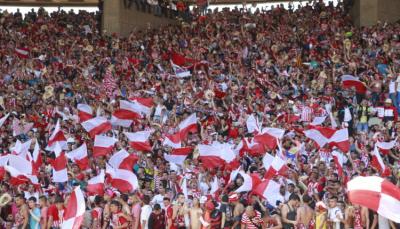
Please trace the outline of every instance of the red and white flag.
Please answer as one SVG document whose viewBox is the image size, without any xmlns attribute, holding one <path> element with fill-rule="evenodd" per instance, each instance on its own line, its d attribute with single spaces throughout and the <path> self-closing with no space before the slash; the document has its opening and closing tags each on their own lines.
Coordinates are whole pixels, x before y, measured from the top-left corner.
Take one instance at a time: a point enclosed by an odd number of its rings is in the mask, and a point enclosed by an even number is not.
<svg viewBox="0 0 400 229">
<path fill-rule="evenodd" d="M 266 153 L 263 158 L 262 160 L 263 166 L 264 167 L 266 171 L 268 171 L 271 165 L 275 158 L 275 157 L 268 153 Z"/>
<path fill-rule="evenodd" d="M 16 46 L 15 50 L 15 54 L 21 59 L 27 59 L 29 56 L 29 49 L 24 47 L 17 48 Z"/>
<path fill-rule="evenodd" d="M 389 142 L 378 142 L 375 144 L 378 148 L 381 153 L 385 155 L 388 155 L 390 151 L 396 144 L 397 139 L 395 139 Z"/>
<path fill-rule="evenodd" d="M 129 145 L 134 149 L 140 151 L 151 151 L 152 147 L 150 144 L 149 138 L 153 131 L 139 131 L 137 132 L 126 132 L 124 133 L 127 137 L 129 141 Z"/>
<path fill-rule="evenodd" d="M 81 228 L 81 224 L 82 224 L 84 214 L 86 210 L 86 204 L 84 196 L 82 191 L 78 185 L 71 194 L 64 212 L 62 226 L 61 224 L 61 229 L 77 229 Z"/>
<path fill-rule="evenodd" d="M 193 150 L 193 148 L 189 147 L 186 147 L 182 148 L 177 148 L 173 150 L 172 151 L 170 154 L 164 154 L 164 159 L 169 162 L 172 163 L 179 165 L 183 165 L 184 161 L 187 157 Z"/>
<path fill-rule="evenodd" d="M 372 157 L 371 164 L 375 169 L 377 169 L 382 176 L 389 176 L 390 174 L 390 168 L 386 166 L 383 160 L 377 147 L 375 145 Z"/>
<path fill-rule="evenodd" d="M 104 195 L 104 189 L 105 177 L 105 173 L 103 169 L 102 169 L 98 175 L 88 180 L 88 184 L 87 185 L 86 190 L 89 195 Z"/>
<path fill-rule="evenodd" d="M 22 143 L 21 141 L 17 140 L 15 144 L 11 149 L 12 154 L 21 156 L 22 157 L 29 159 L 30 154 L 29 150 L 32 142 L 32 140 L 28 140 L 27 142 Z"/>
<path fill-rule="evenodd" d="M 32 165 L 33 174 L 37 175 L 39 171 L 39 169 L 42 164 L 42 158 L 40 150 L 40 146 L 37 139 L 36 140 L 36 141 L 32 155 L 31 161 Z"/>
<path fill-rule="evenodd" d="M 120 120 L 134 120 L 139 119 L 144 117 L 144 114 L 147 114 L 149 109 L 147 107 L 143 108 L 143 107 L 140 103 L 136 102 L 131 102 L 124 100 L 120 100 L 120 109 L 115 111 L 113 114 L 113 116 Z"/>
<path fill-rule="evenodd" d="M 67 159 L 64 152 L 62 152 L 61 148 L 57 142 L 54 151 L 56 157 L 51 163 L 51 164 L 53 168 L 52 181 L 58 183 L 62 183 L 68 181 L 67 161 Z"/>
<path fill-rule="evenodd" d="M 8 156 L 8 165 L 15 168 L 19 171 L 26 174 L 33 174 L 33 170 L 32 163 L 25 158 L 18 155 L 14 155 L 10 154 Z"/>
<path fill-rule="evenodd" d="M 342 177 L 343 175 L 343 163 L 344 165 L 347 161 L 347 160 L 346 156 L 342 153 L 335 150 L 332 152 L 332 156 L 333 158 L 338 171 L 339 176 Z"/>
<path fill-rule="evenodd" d="M 171 135 L 167 134 L 163 142 L 163 146 L 168 146 L 174 148 L 178 148 L 182 147 L 181 145 L 181 141 L 180 134 L 179 132 Z"/>
<path fill-rule="evenodd" d="M 93 156 L 96 157 L 102 156 L 106 156 L 110 153 L 111 153 L 113 149 L 115 144 L 118 140 L 116 138 L 100 135 L 96 135 L 95 137 L 93 149 Z"/>
<path fill-rule="evenodd" d="M 46 150 L 50 151 L 54 151 L 55 145 L 57 143 L 60 145 L 61 149 L 68 149 L 67 142 L 67 141 L 63 132 L 61 129 L 59 120 L 58 119 L 55 127 L 50 137 L 49 138 L 48 145 L 46 148 Z"/>
<path fill-rule="evenodd" d="M 311 126 L 311 128 L 307 130 L 306 130 L 302 132 L 306 135 L 305 136 L 311 139 L 321 148 L 328 144 L 331 146 L 335 146 L 341 150 L 343 152 L 348 152 L 350 148 L 349 136 L 348 135 L 348 130 L 347 128 L 339 129 L 338 130 L 326 127 L 316 126 Z"/>
<path fill-rule="evenodd" d="M 110 122 L 112 125 L 113 126 L 121 126 L 127 128 L 131 126 L 133 122 L 132 120 L 126 119 L 122 119 L 118 118 L 119 114 L 118 115 L 119 111 L 119 110 L 116 111 L 112 114 Z"/>
<path fill-rule="evenodd" d="M 93 118 L 81 123 L 82 127 L 87 131 L 92 138 L 93 138 L 97 135 L 104 133 L 111 130 L 112 128 L 111 123 L 104 117 L 96 117 L 94 118 Z"/>
<path fill-rule="evenodd" d="M 7 165 L 4 166 L 5 171 L 9 172 L 10 176 L 10 180 L 9 181 L 11 185 L 17 186 L 23 184 L 29 183 L 35 185 L 39 185 L 38 179 L 37 176 L 30 174 L 24 173 L 18 170 L 19 169 L 14 167 Z"/>
<path fill-rule="evenodd" d="M 109 181 L 110 185 L 123 193 L 129 193 L 134 191 L 135 190 L 139 188 L 138 180 L 135 174 L 131 171 L 123 169 L 120 169 L 114 168 L 107 164 L 106 167 L 106 172 L 109 176 Z"/>
<path fill-rule="evenodd" d="M 355 88 L 357 93 L 364 94 L 366 93 L 367 89 L 364 82 L 360 81 L 359 78 L 351 75 L 344 75 L 340 77 L 342 78 L 341 79 L 343 88 Z"/>
<path fill-rule="evenodd" d="M 254 173 L 250 174 L 250 175 L 242 171 L 239 172 L 239 173 L 243 178 L 243 184 L 237 189 L 233 192 L 239 193 L 243 192 L 247 192 L 251 191 L 257 187 L 261 182 L 261 180 L 258 175 L 259 174 Z"/>
<path fill-rule="evenodd" d="M 262 130 L 261 129 L 260 125 L 258 121 L 252 113 L 251 115 L 249 115 L 246 121 L 246 125 L 248 133 L 258 133 Z"/>
<path fill-rule="evenodd" d="M 132 97 L 129 98 L 129 99 L 134 105 L 136 112 L 142 115 L 143 116 L 141 117 L 150 115 L 152 108 L 154 104 L 153 99 L 151 98 Z"/>
<path fill-rule="evenodd" d="M 123 149 L 113 154 L 112 156 L 108 161 L 109 164 L 114 168 L 123 169 L 132 171 L 134 166 L 138 160 L 139 159 L 138 156 L 137 156 L 133 154 L 129 154 L 126 150 Z"/>
<path fill-rule="evenodd" d="M 285 130 L 277 128 L 264 128 L 261 133 L 254 136 L 254 141 L 264 145 L 266 147 L 272 150 L 273 149 L 275 149 L 278 145 L 278 140 L 282 138 L 285 132 Z"/>
<path fill-rule="evenodd" d="M 254 193 L 262 197 L 268 201 L 268 203 L 272 205 L 272 206 L 276 206 L 276 203 L 279 198 L 279 196 L 280 184 L 272 180 L 263 180 L 254 190 L 253 188 L 253 193 Z"/>
<path fill-rule="evenodd" d="M 9 116 L 9 112 L 7 115 L 3 116 L 0 120 L 0 127 L 2 127 L 2 126 L 5 122 Z"/>
<path fill-rule="evenodd" d="M 359 176 L 347 182 L 347 191 L 348 197 L 351 203 L 360 205 L 368 208 L 376 212 L 382 216 L 388 219 L 397 223 L 400 223 L 400 189 L 395 185 L 389 181 L 379 177 L 373 176 L 365 177 Z"/>
<path fill-rule="evenodd" d="M 93 112 L 92 107 L 86 104 L 79 104 L 77 105 L 79 120 L 79 122 L 83 122 L 93 118 Z"/>
<path fill-rule="evenodd" d="M 276 155 L 272 161 L 269 167 L 264 176 L 265 179 L 270 179 L 274 177 L 276 175 L 286 176 L 289 169 L 285 161 Z"/>
<path fill-rule="evenodd" d="M 257 142 L 256 142 L 254 138 L 252 139 L 247 138 L 243 138 L 242 143 L 243 141 L 243 146 L 241 150 L 241 152 L 248 152 L 248 154 L 254 157 L 258 157 L 264 155 L 266 151 L 266 147 L 263 143 Z"/>
<path fill-rule="evenodd" d="M 108 97 L 112 97 L 114 92 L 117 87 L 117 83 L 116 80 L 113 75 L 112 72 L 111 66 L 110 66 L 108 67 L 107 68 L 103 79 L 103 83 L 102 88 L 105 93 Z"/>
<path fill-rule="evenodd" d="M 178 126 L 181 137 L 181 139 L 186 139 L 188 133 L 193 133 L 197 132 L 197 118 L 196 113 L 193 113 L 181 122 Z"/>
<path fill-rule="evenodd" d="M 89 168 L 89 160 L 88 156 L 86 143 L 83 143 L 82 145 L 74 150 L 73 150 L 66 154 L 66 157 L 71 160 L 78 165 L 81 170 L 85 170 Z"/>
<path fill-rule="evenodd" d="M 233 162 L 236 158 L 235 152 L 233 151 L 233 147 L 229 144 L 225 143 L 223 144 L 215 142 L 211 145 L 207 145 L 199 144 L 198 147 L 199 154 L 199 158 L 202 162 L 203 166 L 206 168 L 214 168 L 223 166 L 226 164 Z"/>
</svg>

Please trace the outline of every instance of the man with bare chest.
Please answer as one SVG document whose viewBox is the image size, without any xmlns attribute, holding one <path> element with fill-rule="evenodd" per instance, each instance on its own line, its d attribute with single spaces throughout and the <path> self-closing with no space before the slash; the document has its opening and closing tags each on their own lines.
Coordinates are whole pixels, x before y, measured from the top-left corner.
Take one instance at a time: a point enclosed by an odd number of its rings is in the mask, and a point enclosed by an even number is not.
<svg viewBox="0 0 400 229">
<path fill-rule="evenodd" d="M 314 212 L 312 208 L 309 205 L 312 199 L 307 195 L 304 195 L 302 199 L 303 199 L 303 203 L 302 206 L 297 209 L 297 220 L 296 218 L 297 224 L 298 222 L 297 228 L 302 229 L 308 229 L 312 223 L 312 221 L 314 218 Z"/>
</svg>

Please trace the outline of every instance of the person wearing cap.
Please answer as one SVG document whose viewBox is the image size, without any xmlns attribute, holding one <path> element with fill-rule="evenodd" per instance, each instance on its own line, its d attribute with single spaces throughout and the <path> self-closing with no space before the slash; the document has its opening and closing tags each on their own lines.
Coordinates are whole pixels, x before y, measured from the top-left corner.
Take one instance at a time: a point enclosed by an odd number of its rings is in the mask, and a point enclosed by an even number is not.
<svg viewBox="0 0 400 229">
<path fill-rule="evenodd" d="M 315 228 L 318 229 L 327 229 L 327 207 L 324 202 L 320 201 L 316 203 L 315 209 L 316 213 L 315 218 Z"/>
<path fill-rule="evenodd" d="M 383 113 L 382 115 L 382 119 L 384 123 L 393 122 L 395 122 L 396 123 L 398 119 L 398 115 L 396 107 L 392 105 L 392 100 L 388 98 L 388 99 L 385 100 L 385 104 L 384 105 L 382 109 L 381 107 Z"/>
</svg>

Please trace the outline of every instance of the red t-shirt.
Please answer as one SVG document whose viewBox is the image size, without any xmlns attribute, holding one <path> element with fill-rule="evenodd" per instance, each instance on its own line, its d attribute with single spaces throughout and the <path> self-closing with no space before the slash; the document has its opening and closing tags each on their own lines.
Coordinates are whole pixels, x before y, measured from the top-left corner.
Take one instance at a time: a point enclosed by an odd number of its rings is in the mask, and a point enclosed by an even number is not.
<svg viewBox="0 0 400 229">
<path fill-rule="evenodd" d="M 126 218 L 121 215 L 123 214 L 117 213 L 112 215 L 112 225 L 115 226 L 121 226 L 127 222 L 128 222 Z M 128 226 L 124 227 L 122 228 L 128 228 Z"/>
</svg>

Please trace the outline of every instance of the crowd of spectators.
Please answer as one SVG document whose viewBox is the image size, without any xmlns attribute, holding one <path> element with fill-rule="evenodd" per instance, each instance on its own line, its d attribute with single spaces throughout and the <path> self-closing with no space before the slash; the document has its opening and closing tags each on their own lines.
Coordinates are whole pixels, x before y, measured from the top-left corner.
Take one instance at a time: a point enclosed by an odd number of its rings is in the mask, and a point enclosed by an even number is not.
<svg viewBox="0 0 400 229">
<path fill-rule="evenodd" d="M 400 23 L 377 22 L 375 26 L 358 28 L 354 26 L 342 3 L 335 6 L 314 1 L 295 10 L 276 7 L 251 13 L 245 10 L 227 10 L 198 15 L 191 13 L 191 21 L 176 25 L 133 31 L 128 37 L 102 35 L 98 25 L 99 14 L 82 11 L 78 13 L 60 11 L 49 13 L 42 9 L 25 14 L 0 12 L 0 115 L 7 118 L 0 128 L 0 159 L 16 152 L 16 144 L 31 141 L 28 153 L 33 153 L 37 142 L 40 147 L 40 166 L 34 168 L 39 184 L 26 183 L 14 185 L 9 171 L 0 166 L 0 228 L 60 228 L 69 193 L 78 185 L 84 192 L 89 179 L 98 175 L 114 152 L 124 149 L 139 159 L 131 169 L 138 179 L 138 187 L 129 193 L 118 190 L 105 180 L 105 194 L 93 196 L 86 192 L 87 208 L 82 228 L 169 228 L 248 228 L 369 228 L 400 228 L 399 224 L 389 220 L 364 207 L 351 204 L 346 195 L 346 182 L 356 176 L 376 175 L 400 186 L 399 120 L 397 115 L 400 110 Z M 154 105 L 149 115 L 137 119 L 128 127 L 115 126 L 104 135 L 118 138 L 110 155 L 93 157 L 94 140 L 83 128 L 79 119 L 77 105 L 86 104 L 93 108 L 95 115 L 110 119 L 122 100 L 132 98 L 151 98 Z M 255 134 L 246 124 L 250 116 L 255 117 L 260 128 L 271 127 L 286 130 L 278 147 L 255 153 L 249 149 L 237 153 L 238 166 L 223 165 L 206 167 L 199 154 L 198 145 L 226 144 L 234 150 L 243 142 L 251 143 Z M 86 142 L 90 168 L 83 170 L 75 163 L 68 161 L 68 181 L 63 183 L 53 182 L 55 153 L 46 147 L 58 121 L 67 140 L 69 153 Z M 244 173 L 263 178 L 266 171 L 262 161 L 266 154 L 282 157 L 289 169 L 285 174 L 277 174 L 271 179 L 280 185 L 279 193 L 267 199 L 250 191 L 235 193 L 243 184 L 243 175 L 231 176 L 238 167 Z M 348 129 L 350 150 L 345 152 L 330 146 L 319 147 L 303 133 L 317 117 L 327 117 L 319 126 Z M 181 166 L 170 163 L 164 158 L 173 150 L 163 144 L 167 136 L 176 133 L 179 123 L 194 112 L 198 117 L 197 129 L 182 139 L 182 146 L 194 148 Z M 154 130 L 150 137 L 151 152 L 140 152 L 132 148 L 123 132 Z M 388 171 L 382 172 L 372 163 L 376 142 L 395 142 L 395 146 L 379 156 Z M 345 87 L 340 77 L 344 75 L 356 76 L 365 86 L 366 91 Z M 190 69 L 191 77 L 179 78 L 171 65 L 171 60 L 181 60 L 180 67 Z M 150 9 L 151 3 L 139 0 L 125 3 L 144 11 Z M 167 3 L 159 0 L 152 9 L 155 14 L 162 14 Z M 343 156 L 342 173 L 332 157 L 333 151 Z M 116 83 L 109 85 L 103 80 L 110 76 Z M 210 193 L 215 179 L 218 185 L 217 191 Z"/>
</svg>

